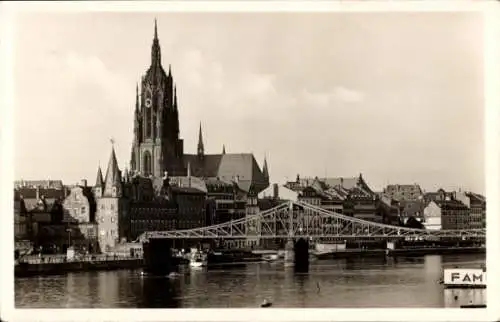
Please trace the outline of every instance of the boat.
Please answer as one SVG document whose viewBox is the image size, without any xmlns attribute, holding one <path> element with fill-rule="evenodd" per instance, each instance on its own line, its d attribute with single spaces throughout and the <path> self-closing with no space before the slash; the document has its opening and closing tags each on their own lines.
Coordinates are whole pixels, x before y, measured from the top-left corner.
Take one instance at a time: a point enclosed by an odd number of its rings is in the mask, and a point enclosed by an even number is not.
<svg viewBox="0 0 500 322">
<path fill-rule="evenodd" d="M 270 262 L 277 261 L 279 259 L 278 254 L 266 254 L 262 256 L 262 259 L 265 261 Z"/>
<path fill-rule="evenodd" d="M 263 299 L 265 300 L 261 303 L 260 307 L 268 307 L 272 306 L 272 303 L 270 302 L 266 299 Z"/>
<path fill-rule="evenodd" d="M 191 253 L 191 255 L 189 263 L 190 267 L 202 267 L 207 266 L 207 258 L 206 254 L 200 252 L 196 250 L 192 250 Z"/>
</svg>

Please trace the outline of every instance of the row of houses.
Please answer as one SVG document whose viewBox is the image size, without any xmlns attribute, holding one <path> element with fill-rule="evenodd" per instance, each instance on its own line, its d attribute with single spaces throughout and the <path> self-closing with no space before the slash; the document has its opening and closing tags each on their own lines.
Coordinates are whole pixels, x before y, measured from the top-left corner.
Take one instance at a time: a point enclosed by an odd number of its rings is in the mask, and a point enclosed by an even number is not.
<svg viewBox="0 0 500 322">
<path fill-rule="evenodd" d="M 411 222 L 419 222 L 418 227 L 435 230 L 440 229 L 477 229 L 484 228 L 486 224 L 486 202 L 485 197 L 477 193 L 461 191 L 455 192 L 447 192 L 440 188 L 437 192 L 424 192 L 418 184 L 402 185 L 389 185 L 381 192 L 376 192 L 371 189 L 361 174 L 357 177 L 339 178 L 301 178 L 298 174 L 295 181 L 290 181 L 281 187 L 276 186 L 263 192 L 262 196 L 267 199 L 279 197 L 309 203 L 331 211 L 361 219 L 382 223 L 397 225 L 405 225 Z"/>
</svg>

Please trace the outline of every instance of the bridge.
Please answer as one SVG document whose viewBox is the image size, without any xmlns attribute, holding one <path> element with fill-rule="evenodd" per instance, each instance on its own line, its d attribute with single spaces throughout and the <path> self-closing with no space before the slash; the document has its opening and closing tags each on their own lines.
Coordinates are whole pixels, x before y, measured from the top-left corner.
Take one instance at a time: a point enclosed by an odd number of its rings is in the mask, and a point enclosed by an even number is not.
<svg viewBox="0 0 500 322">
<path fill-rule="evenodd" d="M 432 230 L 408 228 L 368 221 L 334 212 L 303 202 L 289 201 L 268 210 L 236 220 L 231 221 L 220 224 L 192 229 L 169 231 L 150 231 L 144 233 L 137 239 L 143 243 L 153 239 L 233 239 L 237 240 L 286 239 L 294 238 L 315 239 L 350 239 L 363 238 L 393 240 L 410 237 L 419 239 L 464 238 L 484 239 L 486 235 L 486 229 L 438 230 Z"/>
</svg>

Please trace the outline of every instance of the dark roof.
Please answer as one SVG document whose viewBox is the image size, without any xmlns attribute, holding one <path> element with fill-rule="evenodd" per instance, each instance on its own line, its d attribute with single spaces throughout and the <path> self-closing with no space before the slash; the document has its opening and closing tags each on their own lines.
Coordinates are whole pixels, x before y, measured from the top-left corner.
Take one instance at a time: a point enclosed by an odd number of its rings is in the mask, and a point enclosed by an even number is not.
<svg viewBox="0 0 500 322">
<path fill-rule="evenodd" d="M 434 200 L 434 201 L 440 208 L 449 209 L 449 208 L 456 209 L 469 209 L 466 205 L 459 201 L 455 200 Z"/>
<path fill-rule="evenodd" d="M 253 155 L 248 153 L 236 154 L 227 154 L 212 154 L 201 157 L 197 155 L 192 155 L 188 154 L 184 155 L 184 164 L 187 168 L 189 162 L 191 169 L 191 175 L 196 177 L 205 178 L 218 178 L 225 181 L 235 181 L 240 189 L 248 192 L 252 186 L 258 193 L 269 186 L 269 182 L 260 169 Z"/>
<path fill-rule="evenodd" d="M 197 188 L 189 187 L 172 187 L 171 190 L 174 193 L 194 194 L 205 194 L 205 192 Z"/>
<path fill-rule="evenodd" d="M 185 168 L 187 168 L 189 162 L 191 169 L 191 174 L 192 176 L 205 178 L 210 177 L 218 177 L 218 170 L 222 155 L 220 154 L 204 155 L 202 159 L 197 155 L 185 154 L 183 159 Z"/>
</svg>

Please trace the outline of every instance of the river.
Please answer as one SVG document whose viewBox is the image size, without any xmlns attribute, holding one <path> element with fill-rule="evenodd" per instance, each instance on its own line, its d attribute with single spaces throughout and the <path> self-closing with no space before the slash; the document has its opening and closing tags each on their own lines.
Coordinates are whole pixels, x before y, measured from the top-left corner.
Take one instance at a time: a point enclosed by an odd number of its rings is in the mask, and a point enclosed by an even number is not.
<svg viewBox="0 0 500 322">
<path fill-rule="evenodd" d="M 277 263 L 252 263 L 239 268 L 211 269 L 182 269 L 180 275 L 174 279 L 147 277 L 141 277 L 139 270 L 126 270 L 70 273 L 66 275 L 20 278 L 15 278 L 15 307 L 44 308 L 192 308 L 257 308 L 264 298 L 270 300 L 275 308 L 294 307 L 323 308 L 409 308 L 424 307 L 429 308 L 458 307 L 462 304 L 486 304 L 486 291 L 480 289 L 458 290 L 446 290 L 438 282 L 442 277 L 442 269 L 447 267 L 478 268 L 485 263 L 485 255 L 447 255 L 410 258 L 376 258 L 325 260 L 312 262 L 308 273 L 295 274 L 292 269 Z"/>
</svg>

